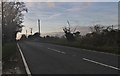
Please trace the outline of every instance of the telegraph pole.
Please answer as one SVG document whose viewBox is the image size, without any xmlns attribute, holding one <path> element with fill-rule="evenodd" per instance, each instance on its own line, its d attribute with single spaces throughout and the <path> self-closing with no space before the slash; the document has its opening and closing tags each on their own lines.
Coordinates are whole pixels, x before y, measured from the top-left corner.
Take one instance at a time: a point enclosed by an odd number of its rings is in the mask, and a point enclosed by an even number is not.
<svg viewBox="0 0 120 76">
<path fill-rule="evenodd" d="M 40 35 L 40 19 L 38 19 L 38 31 Z"/>
</svg>

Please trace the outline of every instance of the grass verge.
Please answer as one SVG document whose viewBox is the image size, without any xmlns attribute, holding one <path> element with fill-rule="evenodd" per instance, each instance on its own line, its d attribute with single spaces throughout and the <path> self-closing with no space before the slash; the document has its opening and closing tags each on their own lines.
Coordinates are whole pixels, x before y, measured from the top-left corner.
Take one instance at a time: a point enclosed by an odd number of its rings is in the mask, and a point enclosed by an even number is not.
<svg viewBox="0 0 120 76">
<path fill-rule="evenodd" d="M 9 60 L 11 57 L 12 56 L 16 53 L 17 47 L 16 43 L 14 42 L 12 43 L 8 43 L 4 44 L 4 46 L 2 48 L 2 60 L 5 61 Z"/>
<path fill-rule="evenodd" d="M 6 43 L 3 47 L 3 52 L 1 53 L 3 53 L 2 57 L 3 55 L 2 66 L 2 76 L 11 75 L 22 75 L 27 76 L 26 73 L 25 68 L 23 63 L 22 58 L 18 49 L 16 42 L 12 43 Z"/>
<path fill-rule="evenodd" d="M 75 41 L 76 42 L 70 42 L 66 40 L 58 40 L 54 41 L 56 40 L 52 41 L 53 40 L 49 41 L 43 41 L 43 42 L 55 44 L 60 45 L 68 46 L 72 47 L 81 48 L 85 49 L 98 51 L 103 52 L 111 53 L 115 54 L 120 55 L 120 47 L 116 46 L 95 46 L 91 45 L 81 44 L 80 43 Z"/>
</svg>

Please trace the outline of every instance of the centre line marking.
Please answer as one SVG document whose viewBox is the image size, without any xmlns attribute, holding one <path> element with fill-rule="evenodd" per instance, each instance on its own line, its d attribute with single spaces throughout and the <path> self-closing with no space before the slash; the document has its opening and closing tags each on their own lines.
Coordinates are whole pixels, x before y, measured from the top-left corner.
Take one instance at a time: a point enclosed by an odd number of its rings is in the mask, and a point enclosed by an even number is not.
<svg viewBox="0 0 120 76">
<path fill-rule="evenodd" d="M 62 52 L 58 50 L 49 48 L 47 49 L 52 50 L 56 52 L 58 52 L 63 54 L 67 54 L 64 52 Z"/>
<path fill-rule="evenodd" d="M 107 67 L 117 70 L 120 70 L 119 68 L 109 65 L 108 65 L 95 61 L 85 58 L 83 58 L 83 60 L 91 62 L 97 64 Z"/>
<path fill-rule="evenodd" d="M 65 52 L 61 52 L 61 53 L 66 54 Z"/>
</svg>

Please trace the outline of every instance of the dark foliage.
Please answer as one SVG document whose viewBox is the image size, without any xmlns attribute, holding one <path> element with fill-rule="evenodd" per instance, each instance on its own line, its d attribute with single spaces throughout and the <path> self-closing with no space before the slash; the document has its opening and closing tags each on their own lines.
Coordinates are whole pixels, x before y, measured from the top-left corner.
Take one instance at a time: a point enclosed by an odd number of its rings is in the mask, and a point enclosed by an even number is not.
<svg viewBox="0 0 120 76">
<path fill-rule="evenodd" d="M 23 25 L 22 24 L 23 20 L 23 16 L 24 16 L 22 12 L 25 11 L 27 12 L 27 10 L 24 3 L 22 2 L 2 2 L 2 36 L 3 44 L 7 42 L 14 42 L 16 39 L 16 34 L 19 32 L 21 32 Z"/>
</svg>

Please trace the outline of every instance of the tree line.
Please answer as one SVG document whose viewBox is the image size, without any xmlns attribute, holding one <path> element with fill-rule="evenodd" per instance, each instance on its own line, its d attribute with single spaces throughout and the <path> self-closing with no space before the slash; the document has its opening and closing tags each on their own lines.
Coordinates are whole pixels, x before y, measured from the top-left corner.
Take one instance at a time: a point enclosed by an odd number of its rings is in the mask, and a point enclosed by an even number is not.
<svg viewBox="0 0 120 76">
<path fill-rule="evenodd" d="M 114 25 L 107 26 L 103 26 L 98 24 L 94 25 L 93 27 L 89 27 L 89 28 L 91 31 L 92 32 L 88 33 L 85 35 L 84 36 L 80 35 L 80 31 L 71 32 L 70 28 L 71 29 L 69 26 L 68 28 L 66 27 L 63 28 L 64 36 L 65 39 L 69 42 L 74 42 L 76 41 L 80 43 L 78 44 L 83 44 L 93 46 L 106 46 L 117 47 L 119 45 L 120 41 L 120 39 L 118 38 L 120 35 L 120 30 L 118 28 L 114 28 Z M 49 35 L 42 37 L 41 38 L 39 33 L 34 33 L 36 34 L 30 35 L 29 34 L 28 39 L 32 38 L 32 39 L 36 38 L 51 39 L 60 39 L 59 37 L 53 36 L 49 36 Z M 25 34 L 20 38 L 22 39 L 27 38 Z"/>
<path fill-rule="evenodd" d="M 58 43 L 56 44 L 68 45 L 73 46 L 82 47 L 90 49 L 101 50 L 106 50 L 112 52 L 118 53 L 119 52 L 120 54 L 119 48 L 120 50 L 119 46 L 120 48 L 120 38 L 119 40 L 120 35 L 120 31 L 118 27 L 115 26 L 117 25 L 102 26 L 104 25 L 97 24 L 91 27 L 88 28 L 92 31 L 90 32 L 85 35 L 84 36 L 80 34 L 80 31 L 76 31 L 72 32 L 71 29 L 73 28 L 68 27 L 64 27 L 63 30 L 64 33 L 63 37 L 60 38 L 56 36 L 49 36 L 49 35 L 42 37 L 41 38 L 39 33 L 32 34 L 34 35 L 29 35 L 27 39 L 26 35 L 24 35 L 20 38 L 23 40 L 25 39 L 30 40 L 37 40 L 43 42 Z"/>
</svg>

